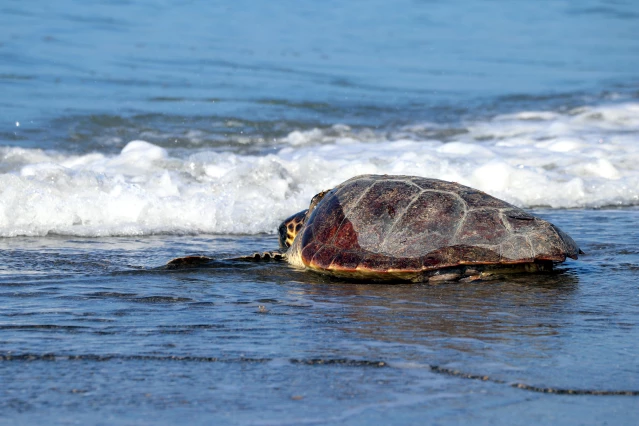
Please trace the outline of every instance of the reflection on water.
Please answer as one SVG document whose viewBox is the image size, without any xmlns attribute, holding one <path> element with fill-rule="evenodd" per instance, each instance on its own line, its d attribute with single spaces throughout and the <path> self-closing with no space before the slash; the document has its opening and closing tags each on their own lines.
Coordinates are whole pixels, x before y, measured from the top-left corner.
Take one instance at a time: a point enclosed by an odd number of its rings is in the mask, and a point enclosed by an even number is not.
<svg viewBox="0 0 639 426">
<path fill-rule="evenodd" d="M 488 281 L 468 283 L 446 283 L 434 286 L 405 284 L 397 285 L 338 284 L 305 288 L 305 293 L 314 300 L 328 301 L 339 297 L 348 313 L 349 320 L 341 329 L 360 338 L 384 342 L 411 345 L 419 345 L 432 351 L 436 358 L 438 349 L 444 348 L 448 357 L 451 351 L 459 351 L 469 356 L 482 354 L 489 345 L 500 345 L 504 357 L 535 358 L 542 357 L 557 345 L 558 341 L 547 339 L 558 335 L 565 320 L 565 306 L 571 302 L 578 284 L 578 279 L 574 274 L 561 272 L 519 276 L 503 281 Z"/>
</svg>

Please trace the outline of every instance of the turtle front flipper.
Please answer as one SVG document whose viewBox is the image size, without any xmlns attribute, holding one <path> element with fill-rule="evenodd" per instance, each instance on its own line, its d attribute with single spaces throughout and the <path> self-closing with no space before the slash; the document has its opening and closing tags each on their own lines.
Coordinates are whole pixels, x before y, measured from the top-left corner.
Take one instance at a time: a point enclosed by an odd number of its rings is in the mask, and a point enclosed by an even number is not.
<svg viewBox="0 0 639 426">
<path fill-rule="evenodd" d="M 209 263 L 215 259 L 205 256 L 186 256 L 182 257 L 176 258 L 168 262 L 164 267 L 166 269 L 177 269 L 192 268 L 200 266 Z"/>
<path fill-rule="evenodd" d="M 236 261 L 251 261 L 255 262 L 268 261 L 278 261 L 285 260 L 287 254 L 276 251 L 271 252 L 263 252 L 261 253 L 257 252 L 251 255 L 243 256 L 238 257 L 229 259 L 227 260 Z"/>
<path fill-rule="evenodd" d="M 243 261 L 257 262 L 280 261 L 286 259 L 286 254 L 278 251 L 271 252 L 257 252 L 250 255 L 242 256 L 233 258 L 219 259 L 215 259 L 211 257 L 194 255 L 176 258 L 170 261 L 160 269 L 176 270 L 179 269 L 185 269 L 203 267 L 210 267 L 229 266 L 228 262 Z"/>
</svg>

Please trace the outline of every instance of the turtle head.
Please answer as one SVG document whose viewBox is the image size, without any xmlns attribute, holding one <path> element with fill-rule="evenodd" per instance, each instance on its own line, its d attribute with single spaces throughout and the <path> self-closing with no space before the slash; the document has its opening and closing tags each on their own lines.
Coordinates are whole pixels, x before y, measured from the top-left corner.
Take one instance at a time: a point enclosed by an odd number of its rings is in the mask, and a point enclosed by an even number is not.
<svg viewBox="0 0 639 426">
<path fill-rule="evenodd" d="M 279 244 L 282 249 L 288 249 L 292 244 L 297 234 L 302 228 L 305 221 L 308 210 L 304 210 L 297 213 L 284 220 L 280 225 L 278 229 L 279 237 Z"/>
<path fill-rule="evenodd" d="M 329 191 L 322 191 L 314 196 L 311 201 L 309 208 L 293 215 L 283 221 L 278 229 L 280 247 L 283 249 L 288 249 L 293 243 L 296 236 L 302 228 L 307 218 L 316 206 L 324 197 Z"/>
</svg>

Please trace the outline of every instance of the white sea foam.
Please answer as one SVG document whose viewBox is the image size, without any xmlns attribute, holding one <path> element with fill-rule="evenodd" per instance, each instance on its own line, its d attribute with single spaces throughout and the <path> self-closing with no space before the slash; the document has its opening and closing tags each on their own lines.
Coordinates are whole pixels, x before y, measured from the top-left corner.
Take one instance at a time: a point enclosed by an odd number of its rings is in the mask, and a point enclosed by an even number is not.
<svg viewBox="0 0 639 426">
<path fill-rule="evenodd" d="M 273 232 L 281 219 L 306 207 L 312 195 L 359 174 L 369 173 L 418 175 L 454 181 L 478 188 L 522 207 L 547 206 L 557 208 L 639 204 L 639 103 L 621 104 L 581 108 L 565 112 L 529 111 L 495 117 L 491 120 L 465 123 L 466 131 L 444 141 L 419 135 L 437 134 L 437 126 L 432 124 L 412 125 L 390 134 L 364 130 L 352 131 L 347 126 L 291 132 L 283 141 L 287 146 L 275 154 L 255 156 L 201 150 L 186 157 L 174 155 L 162 148 L 143 141 L 132 141 L 116 156 L 100 154 L 74 155 L 11 147 L 0 148 L 0 236 L 61 234 L 85 236 L 134 235 L 161 233 L 248 233 Z"/>
</svg>

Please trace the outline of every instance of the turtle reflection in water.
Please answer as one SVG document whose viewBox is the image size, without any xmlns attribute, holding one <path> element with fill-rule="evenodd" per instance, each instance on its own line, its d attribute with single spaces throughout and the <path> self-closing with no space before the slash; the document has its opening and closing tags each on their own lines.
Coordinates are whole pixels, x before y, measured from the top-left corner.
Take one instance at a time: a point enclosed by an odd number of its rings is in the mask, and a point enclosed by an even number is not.
<svg viewBox="0 0 639 426">
<path fill-rule="evenodd" d="M 550 223 L 483 192 L 455 183 L 412 176 L 362 175 L 351 179 L 330 190 L 319 193 L 312 199 L 309 208 L 286 219 L 279 228 L 281 251 L 254 254 L 236 260 L 257 260 L 282 259 L 294 266 L 343 278 L 388 281 L 434 282 L 452 280 L 476 280 L 513 273 L 551 271 L 555 262 L 563 262 L 568 257 L 575 259 L 582 253 L 572 238 Z M 172 260 L 166 267 L 194 266 L 204 262 L 209 258 L 193 256 Z"/>
</svg>

